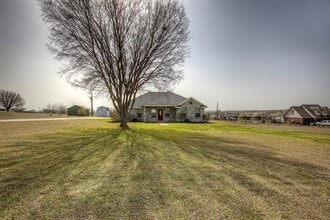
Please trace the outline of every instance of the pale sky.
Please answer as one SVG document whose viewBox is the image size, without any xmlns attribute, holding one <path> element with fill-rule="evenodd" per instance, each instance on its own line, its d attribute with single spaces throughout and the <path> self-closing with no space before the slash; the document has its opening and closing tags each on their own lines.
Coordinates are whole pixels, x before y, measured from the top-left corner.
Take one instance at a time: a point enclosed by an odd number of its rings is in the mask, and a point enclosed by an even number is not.
<svg viewBox="0 0 330 220">
<path fill-rule="evenodd" d="M 315 104 L 330 106 L 330 0 L 184 0 L 190 24 L 191 39 L 189 43 L 191 48 L 191 56 L 185 61 L 185 78 L 173 91 L 185 97 L 193 97 L 207 105 L 209 109 L 215 109 L 217 101 L 221 110 L 284 109 L 288 108 L 292 105 Z M 62 103 L 68 106 L 73 104 L 90 105 L 87 92 L 70 86 L 65 80 L 56 74 L 61 65 L 50 53 L 46 47 L 48 31 L 40 16 L 40 10 L 36 1 L 32 0 L 0 0 L 0 89 L 12 90 L 20 93 L 26 101 L 26 109 L 37 109 L 46 107 L 47 103 Z M 94 107 L 101 105 L 112 106 L 111 102 L 105 98 L 99 97 L 94 100 Z"/>
</svg>

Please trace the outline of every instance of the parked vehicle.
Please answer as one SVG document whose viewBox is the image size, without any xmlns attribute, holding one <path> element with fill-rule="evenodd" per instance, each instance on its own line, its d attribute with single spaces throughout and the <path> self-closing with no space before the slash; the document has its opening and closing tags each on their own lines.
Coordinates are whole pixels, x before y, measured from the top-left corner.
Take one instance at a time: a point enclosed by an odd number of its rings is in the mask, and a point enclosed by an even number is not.
<svg viewBox="0 0 330 220">
<path fill-rule="evenodd" d="M 330 120 L 323 120 L 319 122 L 314 123 L 316 124 L 314 125 L 321 126 L 330 126 Z"/>
</svg>

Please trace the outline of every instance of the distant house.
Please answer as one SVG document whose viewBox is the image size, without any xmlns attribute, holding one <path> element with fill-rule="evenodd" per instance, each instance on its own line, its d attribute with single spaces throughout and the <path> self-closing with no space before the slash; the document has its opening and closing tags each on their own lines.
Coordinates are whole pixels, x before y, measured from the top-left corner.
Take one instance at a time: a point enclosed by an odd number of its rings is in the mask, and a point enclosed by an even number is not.
<svg viewBox="0 0 330 220">
<path fill-rule="evenodd" d="M 74 105 L 68 108 L 67 109 L 67 115 L 70 116 L 89 116 L 89 109 L 83 106 L 79 105 Z"/>
<path fill-rule="evenodd" d="M 186 98 L 177 94 L 170 92 L 150 92 L 136 98 L 132 111 L 130 116 L 132 120 L 136 121 L 153 122 L 173 122 L 177 121 L 196 122 L 203 122 L 204 120 L 203 116 L 204 116 L 206 106 L 194 98 Z"/>
<path fill-rule="evenodd" d="M 329 117 L 329 111 L 328 107 L 324 106 L 316 105 L 311 105 L 303 104 L 305 105 L 298 106 L 294 106 L 290 107 L 288 111 L 284 114 L 284 123 L 291 123 L 307 125 L 320 121 L 324 119 L 328 119 Z"/>
<path fill-rule="evenodd" d="M 99 106 L 96 111 L 96 116 L 99 117 L 109 117 L 110 115 L 110 109 L 107 107 L 103 106 Z"/>
</svg>

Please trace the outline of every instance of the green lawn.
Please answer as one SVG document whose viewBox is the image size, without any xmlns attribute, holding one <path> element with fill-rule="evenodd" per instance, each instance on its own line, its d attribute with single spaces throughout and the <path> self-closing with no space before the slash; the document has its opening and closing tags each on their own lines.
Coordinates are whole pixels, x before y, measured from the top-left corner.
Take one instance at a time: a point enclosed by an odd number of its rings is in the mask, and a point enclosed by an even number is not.
<svg viewBox="0 0 330 220">
<path fill-rule="evenodd" d="M 131 129 L 124 131 L 117 128 L 118 124 L 111 123 L 107 120 L 75 120 L 77 121 L 19 122 L 0 123 L 0 218 L 17 219 L 53 218 L 60 219 L 119 219 L 217 219 L 221 218 L 240 219 L 280 218 L 301 219 L 328 219 L 329 213 L 330 129 L 324 128 L 324 132 L 296 131 L 263 127 L 249 127 L 238 125 L 219 123 L 197 124 L 171 124 L 167 125 L 135 123 L 130 124 Z"/>
</svg>

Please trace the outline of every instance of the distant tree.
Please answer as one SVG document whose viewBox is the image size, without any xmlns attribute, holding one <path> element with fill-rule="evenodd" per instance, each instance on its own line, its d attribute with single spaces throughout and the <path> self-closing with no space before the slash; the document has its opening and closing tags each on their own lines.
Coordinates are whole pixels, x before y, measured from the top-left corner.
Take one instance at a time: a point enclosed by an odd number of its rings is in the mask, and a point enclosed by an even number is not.
<svg viewBox="0 0 330 220">
<path fill-rule="evenodd" d="M 52 115 L 52 104 L 50 103 L 48 103 L 46 107 L 46 110 L 49 115 Z"/>
<path fill-rule="evenodd" d="M 181 80 L 183 75 L 182 66 L 184 60 L 189 53 L 189 47 L 187 43 L 189 39 L 188 21 L 183 3 L 179 0 L 96 0 L 39 0 L 44 20 L 49 23 L 51 44 L 49 48 L 60 60 L 66 61 L 66 64 L 61 72 L 72 84 L 86 89 L 91 88 L 95 91 L 102 91 L 107 93 L 110 97 L 116 110 L 120 117 L 120 127 L 128 128 L 127 121 L 138 91 L 151 87 L 161 89 L 168 89 L 172 85 Z"/>
<path fill-rule="evenodd" d="M 0 104 L 4 107 L 7 112 L 11 109 L 17 107 L 15 108 L 22 109 L 25 104 L 25 102 L 23 98 L 22 98 L 20 94 L 12 91 L 2 90 L 0 90 Z"/>
<path fill-rule="evenodd" d="M 66 106 L 64 106 L 61 102 L 59 105 L 58 103 L 57 110 L 58 108 L 58 113 L 59 115 L 64 114 L 66 114 Z"/>
</svg>

